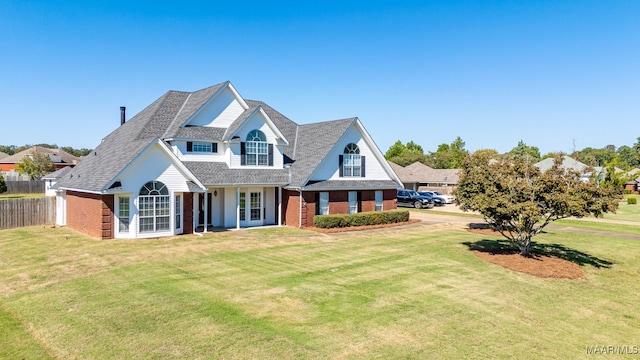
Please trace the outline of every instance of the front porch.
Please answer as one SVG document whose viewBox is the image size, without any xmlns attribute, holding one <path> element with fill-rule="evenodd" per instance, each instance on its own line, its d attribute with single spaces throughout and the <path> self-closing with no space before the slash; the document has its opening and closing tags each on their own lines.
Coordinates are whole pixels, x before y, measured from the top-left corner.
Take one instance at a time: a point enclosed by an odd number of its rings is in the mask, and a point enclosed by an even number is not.
<svg viewBox="0 0 640 360">
<path fill-rule="evenodd" d="M 194 228 L 196 232 L 211 231 L 220 231 L 270 225 L 282 225 L 282 188 L 272 186 L 236 186 L 234 187 L 207 187 L 207 191 L 203 193 L 194 193 L 193 210 Z"/>
</svg>

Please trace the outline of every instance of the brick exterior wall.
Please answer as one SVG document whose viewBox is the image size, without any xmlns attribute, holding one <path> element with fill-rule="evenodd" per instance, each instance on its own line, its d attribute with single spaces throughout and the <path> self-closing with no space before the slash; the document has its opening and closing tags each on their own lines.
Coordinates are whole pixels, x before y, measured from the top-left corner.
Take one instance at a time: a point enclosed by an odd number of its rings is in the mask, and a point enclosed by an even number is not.
<svg viewBox="0 0 640 360">
<path fill-rule="evenodd" d="M 73 191 L 67 191 L 67 226 L 76 230 L 97 238 L 108 239 L 114 238 L 114 230 L 113 226 L 114 220 L 114 195 L 105 195 L 85 193 Z"/>
<path fill-rule="evenodd" d="M 284 190 L 283 197 L 284 224 L 290 226 L 296 227 L 300 226 L 299 209 L 299 201 L 300 197 L 298 191 L 292 191 Z M 302 227 L 306 227 L 313 226 L 313 219 L 316 213 L 316 194 L 319 192 L 311 192 L 307 191 L 303 193 L 302 216 Z M 329 214 L 347 214 L 349 209 L 348 198 L 348 191 L 329 191 Z M 361 193 L 361 212 L 375 211 L 375 190 L 364 190 L 359 192 Z M 396 189 L 383 190 L 383 210 L 392 210 L 397 208 Z"/>
</svg>

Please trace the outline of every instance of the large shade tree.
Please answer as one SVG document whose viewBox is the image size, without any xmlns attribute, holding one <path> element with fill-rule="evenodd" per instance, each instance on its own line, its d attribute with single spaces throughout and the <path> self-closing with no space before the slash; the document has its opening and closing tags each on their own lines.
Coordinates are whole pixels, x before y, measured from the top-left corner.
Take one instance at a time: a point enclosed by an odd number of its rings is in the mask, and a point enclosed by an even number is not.
<svg viewBox="0 0 640 360">
<path fill-rule="evenodd" d="M 529 256 L 532 238 L 543 230 L 547 225 L 556 220 L 569 217 L 582 217 L 590 215 L 598 217 L 607 212 L 613 212 L 617 209 L 619 198 L 619 190 L 612 186 L 601 186 L 593 181 L 589 182 L 582 181 L 579 173 L 562 167 L 562 157 L 556 157 L 554 164 L 551 168 L 543 172 L 530 162 L 518 158 L 510 160 L 496 160 L 483 153 L 475 153 L 466 158 L 460 173 L 458 187 L 455 191 L 456 202 L 463 211 L 478 211 L 488 224 L 518 247 L 521 255 Z"/>
</svg>

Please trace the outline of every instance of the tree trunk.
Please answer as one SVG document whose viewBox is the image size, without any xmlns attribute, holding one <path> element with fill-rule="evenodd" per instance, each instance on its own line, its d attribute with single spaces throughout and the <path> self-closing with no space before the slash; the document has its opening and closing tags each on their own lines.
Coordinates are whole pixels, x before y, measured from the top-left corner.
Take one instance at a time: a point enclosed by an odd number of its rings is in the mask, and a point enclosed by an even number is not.
<svg viewBox="0 0 640 360">
<path fill-rule="evenodd" d="M 531 234 L 524 234 L 524 238 L 521 238 L 519 242 L 518 241 L 518 246 L 520 251 L 520 255 L 525 256 L 529 256 L 530 254 Z"/>
</svg>

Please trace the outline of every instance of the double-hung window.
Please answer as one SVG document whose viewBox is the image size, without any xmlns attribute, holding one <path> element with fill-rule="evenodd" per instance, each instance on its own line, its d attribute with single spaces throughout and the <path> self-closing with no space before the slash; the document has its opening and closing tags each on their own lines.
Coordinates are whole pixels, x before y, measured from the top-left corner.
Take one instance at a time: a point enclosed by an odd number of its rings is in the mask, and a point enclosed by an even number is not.
<svg viewBox="0 0 640 360">
<path fill-rule="evenodd" d="M 359 147 L 354 143 L 349 143 L 344 149 L 342 154 L 339 155 L 339 177 L 365 177 L 365 156 L 361 155 Z"/>
<path fill-rule="evenodd" d="M 125 233 L 129 232 L 130 216 L 130 197 L 118 197 L 118 215 L 119 225 L 118 232 Z"/>
</svg>

